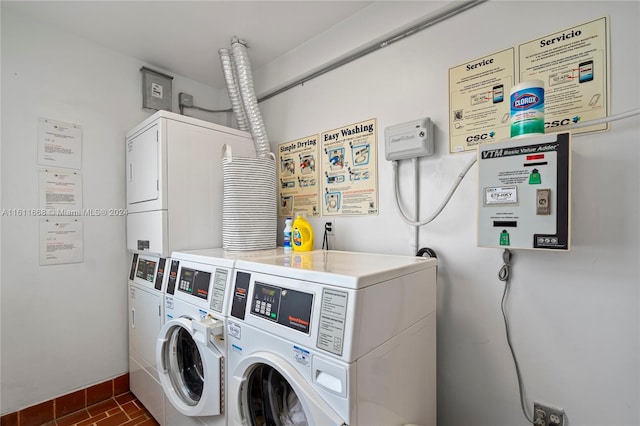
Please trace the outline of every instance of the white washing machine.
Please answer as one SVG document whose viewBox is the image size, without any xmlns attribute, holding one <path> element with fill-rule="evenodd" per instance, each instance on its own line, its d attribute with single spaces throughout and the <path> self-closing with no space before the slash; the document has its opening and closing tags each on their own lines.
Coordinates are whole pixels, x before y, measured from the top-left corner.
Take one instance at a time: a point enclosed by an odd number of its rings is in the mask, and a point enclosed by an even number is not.
<svg viewBox="0 0 640 426">
<path fill-rule="evenodd" d="M 228 419 L 229 425 L 310 426 L 348 425 L 354 426 L 419 424 L 425 426 L 436 426 L 436 260 L 414 257 L 330 251 L 314 251 L 260 259 L 236 260 L 232 295 L 227 321 Z"/>
<path fill-rule="evenodd" d="M 164 297 L 164 325 L 157 335 L 156 356 L 160 379 L 165 395 L 165 417 L 167 426 L 207 425 L 211 426 L 226 425 L 226 388 L 225 365 L 226 359 L 225 324 L 231 290 L 232 269 L 237 258 L 272 257 L 279 253 L 283 253 L 282 248 L 249 252 L 227 252 L 219 249 L 203 249 L 172 253 L 169 276 Z"/>
<path fill-rule="evenodd" d="M 167 278 L 165 271 L 168 259 L 150 255 L 133 253 L 128 286 L 129 326 L 129 377 L 130 389 L 160 424 L 165 426 L 164 396 L 156 365 L 156 343 L 158 335 L 163 323 L 163 293 L 166 286 Z"/>
<path fill-rule="evenodd" d="M 224 309 L 228 303 L 225 296 L 231 280 L 233 261 L 219 258 L 208 258 L 206 263 L 194 261 L 192 256 L 173 253 L 164 300 L 165 322 L 157 335 L 156 358 L 160 381 L 166 399 L 165 408 L 165 417 L 167 426 L 179 426 L 196 425 L 219 426 L 226 425 L 224 390 L 224 368 L 226 352 Z"/>
<path fill-rule="evenodd" d="M 283 252 L 281 248 L 251 252 L 227 252 L 219 248 L 183 251 L 172 253 L 168 280 L 164 297 L 164 325 L 157 335 L 156 354 L 160 380 L 165 396 L 165 421 L 168 426 L 204 425 L 211 426 L 226 425 L 225 401 L 226 377 L 224 373 L 227 352 L 225 338 L 225 314 L 228 310 L 229 298 L 231 294 L 231 280 L 235 259 L 272 256 Z"/>
</svg>

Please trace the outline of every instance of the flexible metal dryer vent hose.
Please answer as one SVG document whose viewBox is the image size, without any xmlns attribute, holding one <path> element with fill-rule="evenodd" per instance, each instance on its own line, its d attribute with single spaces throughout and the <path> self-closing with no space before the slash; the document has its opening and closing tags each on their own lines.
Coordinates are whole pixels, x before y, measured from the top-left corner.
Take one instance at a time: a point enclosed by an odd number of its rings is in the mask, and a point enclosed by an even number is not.
<svg viewBox="0 0 640 426">
<path fill-rule="evenodd" d="M 235 63 L 242 102 L 247 116 L 256 149 L 257 158 L 264 158 L 270 155 L 270 147 L 262 117 L 258 105 L 257 98 L 255 94 L 249 58 L 246 43 L 234 36 L 231 43 L 233 62 Z"/>
<path fill-rule="evenodd" d="M 245 131 L 249 131 L 249 122 L 242 102 L 237 75 L 235 71 L 235 65 L 231 56 L 229 49 L 221 48 L 218 51 L 222 66 L 224 76 L 231 104 L 232 110 L 236 119 L 239 129 Z"/>
</svg>

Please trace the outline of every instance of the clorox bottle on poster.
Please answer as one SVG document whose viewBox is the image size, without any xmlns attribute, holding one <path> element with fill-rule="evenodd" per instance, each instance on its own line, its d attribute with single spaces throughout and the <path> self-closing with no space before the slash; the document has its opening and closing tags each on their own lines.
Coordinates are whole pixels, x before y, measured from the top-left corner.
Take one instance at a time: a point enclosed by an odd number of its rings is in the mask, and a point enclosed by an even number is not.
<svg viewBox="0 0 640 426">
<path fill-rule="evenodd" d="M 313 228 L 305 218 L 302 213 L 297 213 L 293 223 L 292 238 L 292 244 L 294 251 L 309 251 L 313 250 Z"/>
</svg>

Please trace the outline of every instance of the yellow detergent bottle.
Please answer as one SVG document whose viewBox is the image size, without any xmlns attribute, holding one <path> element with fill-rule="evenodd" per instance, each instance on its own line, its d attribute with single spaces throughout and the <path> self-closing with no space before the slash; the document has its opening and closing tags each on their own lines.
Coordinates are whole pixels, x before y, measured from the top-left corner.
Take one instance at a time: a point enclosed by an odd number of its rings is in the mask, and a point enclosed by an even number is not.
<svg viewBox="0 0 640 426">
<path fill-rule="evenodd" d="M 298 213 L 293 223 L 292 240 L 292 244 L 294 251 L 309 251 L 313 250 L 313 228 L 301 213 Z"/>
</svg>

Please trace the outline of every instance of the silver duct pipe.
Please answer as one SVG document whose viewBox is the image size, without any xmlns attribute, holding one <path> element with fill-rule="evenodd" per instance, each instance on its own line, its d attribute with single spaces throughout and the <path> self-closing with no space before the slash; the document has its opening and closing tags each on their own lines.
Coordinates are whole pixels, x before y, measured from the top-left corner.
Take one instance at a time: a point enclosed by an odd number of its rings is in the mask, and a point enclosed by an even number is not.
<svg viewBox="0 0 640 426">
<path fill-rule="evenodd" d="M 265 158 L 271 154 L 270 147 L 262 117 L 258 105 L 257 98 L 255 94 L 253 81 L 247 47 L 244 41 L 234 37 L 231 42 L 233 62 L 235 63 L 241 96 L 243 104 L 248 120 L 256 149 L 257 158 Z"/>
<path fill-rule="evenodd" d="M 231 107 L 237 122 L 239 130 L 249 131 L 249 122 L 242 102 L 241 95 L 239 91 L 237 75 L 235 71 L 235 67 L 229 49 L 221 48 L 218 51 L 229 96 L 231 103 Z"/>
</svg>

